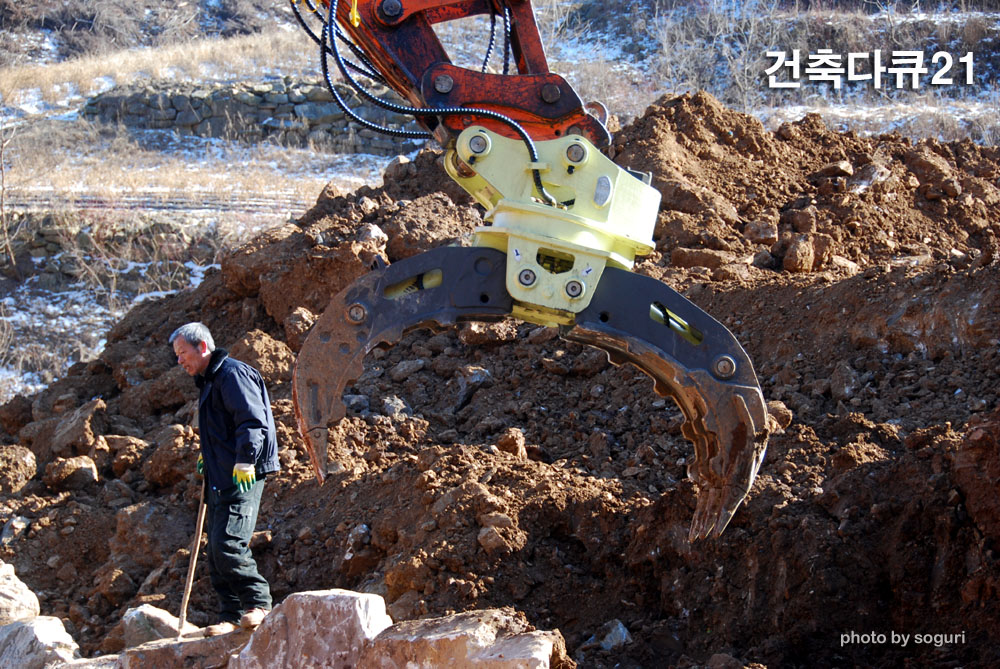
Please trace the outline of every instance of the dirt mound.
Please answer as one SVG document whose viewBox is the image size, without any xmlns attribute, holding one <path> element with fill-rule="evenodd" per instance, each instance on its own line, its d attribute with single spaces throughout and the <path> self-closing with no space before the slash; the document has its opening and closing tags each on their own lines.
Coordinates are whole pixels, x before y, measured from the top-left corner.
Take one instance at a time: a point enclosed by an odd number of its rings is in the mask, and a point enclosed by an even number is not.
<svg viewBox="0 0 1000 669">
<path fill-rule="evenodd" d="M 680 435 L 680 413 L 636 369 L 610 366 L 603 353 L 560 340 L 555 331 L 512 321 L 436 333 L 414 332 L 389 351 L 374 350 L 348 396 L 349 416 L 332 432 L 330 480 L 319 488 L 294 430 L 288 374 L 293 354 L 327 300 L 384 255 L 391 261 L 458 238 L 479 222 L 479 211 L 449 183 L 431 151 L 388 169 L 385 187 L 323 197 L 300 222 L 268 232 L 233 254 L 198 289 L 139 306 L 111 332 L 101 360 L 79 365 L 38 397 L 15 400 L 0 411 L 7 442 L 32 449 L 39 474 L 10 478 L 19 491 L 0 497 L 0 520 L 22 517 L 5 536 L 0 554 L 39 595 L 44 614 L 62 616 L 87 652 L 121 648 L 116 622 L 127 607 L 146 602 L 178 610 L 199 483 L 193 477 L 196 436 L 186 426 L 195 412 L 194 385 L 175 368 L 166 337 L 178 324 L 201 318 L 236 355 L 266 370 L 275 405 L 283 472 L 268 482 L 254 549 L 278 599 L 298 590 L 341 587 L 383 594 L 395 620 L 483 607 L 514 605 L 538 628 L 559 628 L 582 666 L 684 666 L 731 661 L 779 666 L 995 666 L 999 660 L 996 542 L 1000 526 L 994 483 L 1000 470 L 998 388 L 1000 156 L 994 148 L 833 133 L 812 116 L 768 134 L 759 123 L 700 94 L 661 100 L 614 138 L 615 160 L 624 166 L 651 171 L 663 197 L 654 250 L 636 269 L 670 285 L 726 324 L 746 346 L 782 431 L 775 435 L 750 497 L 720 540 L 689 545 L 686 538 L 696 496 L 684 470 L 692 448 Z M 91 458 L 101 480 L 55 494 L 41 479 L 48 463 Z M 608 652 L 591 636 L 614 618 L 625 624 L 634 641 Z M 189 619 L 208 623 L 213 604 L 206 572 L 199 571 Z"/>
</svg>

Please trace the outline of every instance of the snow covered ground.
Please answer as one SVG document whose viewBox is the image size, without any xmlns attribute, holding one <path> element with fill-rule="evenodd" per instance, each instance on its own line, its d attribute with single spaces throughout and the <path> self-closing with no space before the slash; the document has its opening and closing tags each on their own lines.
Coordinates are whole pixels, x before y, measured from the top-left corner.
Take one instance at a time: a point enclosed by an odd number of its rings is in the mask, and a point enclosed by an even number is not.
<svg viewBox="0 0 1000 669">
<path fill-rule="evenodd" d="M 238 146 L 213 139 L 177 137 L 162 131 L 137 132 L 146 151 L 155 146 L 155 161 L 190 167 L 193 181 L 181 192 L 156 185 L 157 166 L 143 164 L 149 156 L 116 157 L 130 177 L 120 183 L 95 184 L 86 176 L 87 166 L 108 157 L 97 147 L 83 147 L 76 155 L 60 157 L 60 182 L 58 189 L 44 177 L 27 184 L 9 180 L 5 204 L 9 212 L 46 214 L 57 211 L 75 211 L 86 217 L 107 214 L 121 221 L 133 213 L 145 217 L 159 217 L 192 230 L 191 237 L 202 232 L 233 245 L 260 230 L 287 222 L 307 212 L 324 186 L 331 183 L 348 192 L 363 184 L 378 184 L 388 158 L 371 155 L 321 155 L 298 149 Z M 0 280 L 0 404 L 18 394 L 31 395 L 62 374 L 73 362 L 91 360 L 103 349 L 105 333 L 132 305 L 173 291 L 137 291 L 123 288 L 124 281 L 110 291 L 86 280 L 53 288 L 43 285 L 41 274 L 19 282 Z M 232 175 L 233 168 L 259 171 L 258 182 L 274 184 L 295 184 L 297 188 L 250 191 Z M 218 265 L 189 263 L 187 270 L 195 286 L 204 273 Z M 143 276 L 144 268 L 123 262 L 117 270 L 121 276 Z M 149 172 L 149 180 L 135 184 L 142 172 Z M 69 175 L 79 168 L 81 176 L 76 182 Z M 72 120 L 72 112 L 66 112 L 67 123 Z"/>
</svg>

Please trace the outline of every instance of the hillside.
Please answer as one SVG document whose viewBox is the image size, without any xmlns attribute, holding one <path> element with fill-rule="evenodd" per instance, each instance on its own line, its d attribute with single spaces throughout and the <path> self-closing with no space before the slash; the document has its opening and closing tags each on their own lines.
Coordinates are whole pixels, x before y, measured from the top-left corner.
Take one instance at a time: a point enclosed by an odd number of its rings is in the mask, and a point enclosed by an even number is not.
<svg viewBox="0 0 1000 669">
<path fill-rule="evenodd" d="M 997 561 L 998 387 L 1000 151 L 975 145 L 834 132 L 813 115 L 773 132 L 703 94 L 661 98 L 613 140 L 616 163 L 650 169 L 664 198 L 656 230 L 657 249 L 636 268 L 676 289 L 727 325 L 746 346 L 779 425 L 752 493 L 720 540 L 689 544 L 686 537 L 696 494 L 684 471 L 692 450 L 680 435 L 680 416 L 635 369 L 611 367 L 602 353 L 559 340 L 554 331 L 513 322 L 407 335 L 395 348 L 371 353 L 352 392 L 352 412 L 332 434 L 330 480 L 319 488 L 293 428 L 289 369 L 306 328 L 333 295 L 382 253 L 390 262 L 470 232 L 480 215 L 445 178 L 432 151 L 388 169 L 382 187 L 322 196 L 302 219 L 267 232 L 227 256 L 200 286 L 135 308 L 110 334 L 104 352 L 32 398 L 17 398 L 1 408 L 3 475 L 0 520 L 11 528 L 0 555 L 40 597 L 44 613 L 61 617 L 88 655 L 121 649 L 120 616 L 144 601 L 178 610 L 196 509 L 194 386 L 174 363 L 166 338 L 179 323 L 201 318 L 234 355 L 260 366 L 271 387 L 284 471 L 268 483 L 254 550 L 278 600 L 297 590 L 337 587 L 382 593 L 395 620 L 510 604 L 541 629 L 560 629 L 574 658 L 584 667 L 701 666 L 718 653 L 757 666 L 995 666 L 1000 659 Z M 609 653 L 587 640 L 614 618 L 625 624 L 634 641 Z M 212 604 L 207 574 L 199 570 L 189 620 L 205 624 Z M 88 484 L 68 475 L 90 457 L 100 478 Z M 370 236 L 372 224 L 388 233 L 389 245 Z M 885 643 L 862 641 L 861 633 L 886 634 Z M 891 642 L 893 632 L 910 635 L 907 647 Z"/>
<path fill-rule="evenodd" d="M 124 1 L 118 0 L 57 2 L 52 0 L 30 0 L 23 2 L 0 0 L 0 67 L 28 61 L 34 62 L 60 60 L 88 54 L 103 53 L 144 46 L 159 46 L 178 43 L 199 36 L 230 36 L 256 32 L 266 27 L 278 17 L 285 15 L 284 4 L 263 0 L 201 0 L 192 2 L 162 3 L 151 0 Z"/>
</svg>

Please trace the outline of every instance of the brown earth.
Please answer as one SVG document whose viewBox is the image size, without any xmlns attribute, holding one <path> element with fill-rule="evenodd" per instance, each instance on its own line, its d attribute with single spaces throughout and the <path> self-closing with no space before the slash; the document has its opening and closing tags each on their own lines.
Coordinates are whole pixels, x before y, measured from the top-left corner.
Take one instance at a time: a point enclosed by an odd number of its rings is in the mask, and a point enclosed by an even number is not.
<svg viewBox="0 0 1000 669">
<path fill-rule="evenodd" d="M 758 122 L 702 94 L 661 100 L 614 139 L 616 163 L 653 172 L 663 198 L 654 251 L 636 269 L 667 283 L 723 322 L 745 345 L 779 424 L 752 493 L 720 540 L 687 543 L 696 492 L 684 472 L 692 448 L 680 435 L 680 414 L 635 369 L 610 366 L 603 353 L 560 340 L 554 331 L 510 321 L 438 333 L 412 332 L 390 351 L 374 350 L 348 399 L 352 409 L 331 439 L 332 476 L 322 488 L 314 480 L 292 418 L 288 371 L 302 338 L 328 299 L 385 253 L 391 261 L 461 237 L 481 218 L 467 197 L 447 181 L 432 151 L 388 170 L 383 188 L 324 194 L 301 222 L 270 231 L 231 255 L 199 288 L 136 307 L 109 335 L 105 352 L 33 398 L 17 398 L 0 409 L 2 462 L 38 462 L 32 481 L 23 472 L 4 479 L 0 520 L 23 516 L 28 529 L 9 533 L 0 554 L 39 595 L 44 614 L 60 616 L 88 655 L 121 649 L 120 616 L 143 601 L 178 611 L 196 510 L 194 386 L 174 364 L 166 338 L 177 325 L 200 318 L 236 356 L 260 367 L 271 385 L 284 470 L 267 484 L 254 550 L 278 600 L 295 591 L 340 587 L 383 594 L 395 620 L 484 607 L 513 606 L 541 629 L 559 628 L 580 666 L 999 666 L 998 539 L 1000 304 L 1000 151 L 966 142 L 947 144 L 832 132 L 813 115 L 769 134 Z M 214 599 L 202 564 L 188 617 L 197 624 L 210 622 Z M 589 638 L 613 618 L 624 622 L 634 641 L 605 652 Z M 84 455 L 92 460 L 100 481 L 72 474 Z M 390 235 L 387 249 L 370 235 L 372 223 Z"/>
</svg>

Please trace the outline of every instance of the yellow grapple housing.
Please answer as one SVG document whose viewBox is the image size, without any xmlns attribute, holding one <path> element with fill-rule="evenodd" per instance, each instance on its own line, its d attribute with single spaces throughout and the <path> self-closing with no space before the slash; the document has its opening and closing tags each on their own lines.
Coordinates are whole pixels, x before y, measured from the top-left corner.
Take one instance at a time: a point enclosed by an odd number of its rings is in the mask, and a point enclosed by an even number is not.
<svg viewBox="0 0 1000 669">
<path fill-rule="evenodd" d="M 549 326 L 572 324 L 574 315 L 587 307 L 606 265 L 631 269 L 636 255 L 645 255 L 654 248 L 652 238 L 661 194 L 633 173 L 617 166 L 583 137 L 573 135 L 537 143 L 538 162 L 530 163 L 522 141 L 509 139 L 476 125 L 462 132 L 445 160 L 446 171 L 486 209 L 485 220 L 491 224 L 477 228 L 474 244 L 499 249 L 507 254 L 507 290 L 516 302 L 514 317 Z M 533 179 L 533 169 L 539 170 L 544 188 L 556 201 L 555 205 L 543 201 Z"/>
</svg>

